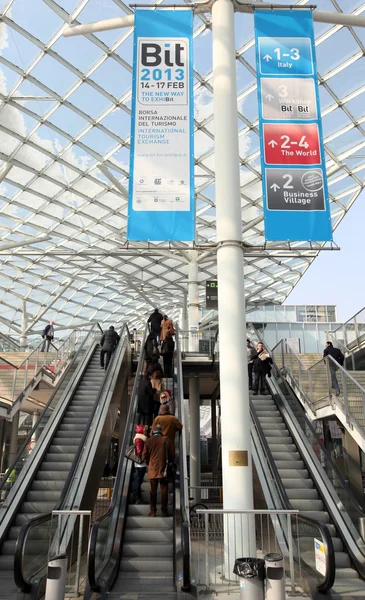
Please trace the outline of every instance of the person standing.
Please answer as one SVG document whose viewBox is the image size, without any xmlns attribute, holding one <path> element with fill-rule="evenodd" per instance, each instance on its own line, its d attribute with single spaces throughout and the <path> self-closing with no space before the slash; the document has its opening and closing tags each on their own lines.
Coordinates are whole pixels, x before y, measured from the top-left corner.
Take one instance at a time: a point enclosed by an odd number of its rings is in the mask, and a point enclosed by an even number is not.
<svg viewBox="0 0 365 600">
<path fill-rule="evenodd" d="M 138 411 L 140 415 L 144 425 L 150 426 L 152 424 L 154 412 L 154 396 L 156 389 L 152 387 L 151 380 L 151 376 L 147 374 L 139 380 L 138 389 Z"/>
<path fill-rule="evenodd" d="M 145 473 L 148 465 L 144 462 L 141 463 L 134 463 L 135 471 L 134 469 L 132 484 L 133 500 L 135 504 L 140 504 L 142 501 L 141 492 L 141 488 Z M 143 425 L 136 425 L 136 433 L 133 442 L 135 446 L 136 454 L 142 458 L 144 447 L 146 442 L 148 438 L 147 433 L 147 426 Z"/>
<path fill-rule="evenodd" d="M 334 390 L 336 395 L 339 396 L 340 394 L 340 388 L 338 382 L 336 373 L 339 368 L 338 365 L 343 366 L 344 362 L 344 356 L 340 349 L 334 347 L 332 342 L 326 342 L 326 347 L 323 353 L 324 358 L 331 356 L 333 360 L 331 358 L 327 358 L 329 366 L 331 378 L 331 385 Z"/>
<path fill-rule="evenodd" d="M 100 342 L 101 347 L 100 358 L 100 367 L 104 370 L 104 357 L 106 354 L 105 365 L 105 370 L 107 369 L 111 356 L 120 340 L 120 336 L 119 336 L 114 329 L 114 326 L 110 326 L 109 328 L 103 335 Z"/>
<path fill-rule="evenodd" d="M 172 459 L 169 442 L 162 434 L 162 428 L 160 424 L 156 424 L 153 435 L 146 441 L 142 457 L 148 466 L 148 475 L 150 482 L 150 510 L 149 517 L 156 517 L 157 509 L 157 495 L 158 485 L 160 483 L 162 516 L 167 518 L 168 514 L 168 481 L 165 476 L 167 464 Z"/>
<path fill-rule="evenodd" d="M 160 342 L 161 323 L 163 320 L 164 316 L 160 313 L 158 308 L 155 308 L 154 312 L 151 314 L 148 320 L 148 324 L 150 328 L 150 331 L 155 334 L 157 341 L 158 345 Z"/>
<path fill-rule="evenodd" d="M 42 347 L 41 352 L 49 352 L 50 346 L 54 339 L 54 321 L 51 320 L 46 326 L 43 331 L 42 336 L 44 340 Z"/>
<path fill-rule="evenodd" d="M 264 348 L 263 344 L 259 343 L 256 351 L 253 357 L 253 371 L 255 376 L 254 389 L 254 395 L 258 395 L 259 387 L 261 395 L 266 393 L 266 376 L 271 376 L 271 368 L 272 360 L 271 358 Z"/>
<path fill-rule="evenodd" d="M 167 315 L 164 315 L 161 324 L 161 341 L 165 340 L 168 335 L 173 336 L 171 335 L 175 335 L 175 332 L 173 322 L 171 319 L 169 319 Z"/>
<path fill-rule="evenodd" d="M 249 389 L 252 390 L 253 388 L 253 357 L 256 353 L 254 348 L 249 339 L 247 339 L 246 344 L 247 349 L 248 371 L 249 385 Z"/>
<path fill-rule="evenodd" d="M 170 448 L 171 455 L 174 457 L 175 455 L 175 436 L 177 432 L 182 432 L 183 426 L 179 420 L 175 416 L 170 414 L 168 405 L 161 405 L 159 414 L 154 420 L 151 428 L 152 434 L 155 430 L 157 425 L 160 425 L 162 429 L 162 434 L 168 439 Z"/>
<path fill-rule="evenodd" d="M 163 358 L 165 377 L 173 377 L 173 355 L 175 347 L 175 343 L 172 336 L 169 332 L 163 341 L 161 349 L 161 354 Z"/>
</svg>

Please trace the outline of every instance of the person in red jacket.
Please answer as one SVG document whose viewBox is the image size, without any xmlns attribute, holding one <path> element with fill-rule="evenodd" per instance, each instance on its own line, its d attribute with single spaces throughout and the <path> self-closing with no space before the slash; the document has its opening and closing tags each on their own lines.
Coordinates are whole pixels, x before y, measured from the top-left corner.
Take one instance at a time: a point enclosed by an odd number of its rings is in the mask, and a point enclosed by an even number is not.
<svg viewBox="0 0 365 600">
<path fill-rule="evenodd" d="M 133 500 L 135 504 L 140 504 L 142 501 L 141 492 L 141 488 L 147 466 L 144 462 L 140 464 L 135 463 L 135 468 L 133 476 L 132 486 L 133 494 Z M 133 442 L 135 446 L 136 452 L 138 456 L 142 457 L 143 452 L 145 444 L 148 438 L 147 434 L 148 426 L 142 425 L 136 425 L 136 433 Z"/>
</svg>

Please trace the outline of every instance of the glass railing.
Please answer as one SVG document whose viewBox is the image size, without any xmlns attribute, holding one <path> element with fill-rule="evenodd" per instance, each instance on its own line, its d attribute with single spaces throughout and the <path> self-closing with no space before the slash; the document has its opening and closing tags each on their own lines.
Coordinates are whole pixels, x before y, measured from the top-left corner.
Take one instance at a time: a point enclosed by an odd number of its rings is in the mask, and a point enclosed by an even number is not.
<svg viewBox="0 0 365 600">
<path fill-rule="evenodd" d="M 365 307 L 347 321 L 333 331 L 329 332 L 332 338 L 339 342 L 343 346 L 349 350 L 350 352 L 365 344 Z"/>
<path fill-rule="evenodd" d="M 36 443 L 41 441 L 44 429 L 60 398 L 59 390 L 57 388 L 50 398 L 40 416 L 39 420 L 32 429 L 27 439 L 24 443 L 14 462 L 9 466 L 2 481 L 0 488 L 0 500 L 3 509 L 6 507 L 6 500 L 10 492 L 18 478 L 21 472 L 27 465 L 27 461 Z M 77 365 L 81 360 L 83 355 L 83 351 L 87 351 L 100 337 L 100 333 L 95 325 L 85 335 L 76 352 L 73 359 L 73 365 Z"/>
<path fill-rule="evenodd" d="M 74 330 L 58 349 L 54 344 L 50 344 L 50 349 L 43 352 L 43 341 L 18 364 L 7 359 L 5 355 L 0 356 L 0 395 L 9 399 L 14 405 L 18 399 L 23 399 L 25 391 L 28 387 L 32 387 L 36 382 L 37 376 L 42 373 L 47 375 L 53 380 L 61 374 L 67 364 L 78 350 L 89 333 L 89 329 L 85 330 Z"/>
<path fill-rule="evenodd" d="M 143 372 L 144 362 L 144 353 L 143 349 L 147 331 L 147 327 L 142 340 L 139 358 L 123 439 L 120 450 L 120 457 L 110 505 L 108 509 L 93 525 L 90 536 L 88 555 L 88 579 L 91 590 L 96 592 L 103 590 L 106 594 L 113 584 L 118 572 L 120 555 L 122 548 L 122 539 L 124 527 L 124 521 L 127 509 L 129 488 L 132 469 L 132 463 L 124 458 L 127 449 L 133 442 L 135 427 L 138 423 L 138 385 Z"/>
<path fill-rule="evenodd" d="M 44 574 L 50 554 L 54 551 L 54 544 L 65 551 L 71 539 L 75 523 L 75 517 L 66 518 L 58 522 L 53 516 L 51 511 L 26 523 L 21 529 L 18 540 L 14 563 L 14 572 L 17 585 L 24 592 L 29 592 L 34 584 L 33 579 L 37 576 L 39 580 L 40 572 Z M 94 436 L 95 431 L 94 424 L 101 414 L 100 401 L 111 399 L 113 394 L 110 387 L 116 384 L 118 373 L 115 369 L 115 363 L 123 359 L 126 346 L 129 342 L 129 330 L 125 324 L 119 333 L 121 338 L 116 350 L 113 355 L 108 367 L 106 377 L 102 382 L 99 392 L 98 400 L 91 411 L 89 419 L 80 442 L 66 481 L 54 510 L 72 510 L 75 506 L 72 493 L 77 493 L 77 485 L 70 494 L 69 490 L 72 482 L 80 480 L 80 472 L 77 477 L 77 469 L 86 462 L 86 452 L 88 436 Z M 88 344 L 89 351 L 84 358 L 87 364 L 95 349 L 95 344 L 100 338 L 100 331 L 97 326 L 92 343 Z M 33 539 L 41 539 L 47 530 L 48 542 L 40 547 L 38 552 L 34 552 Z M 31 567 L 27 559 L 28 555 L 33 555 Z M 68 409 L 66 405 L 62 414 Z"/>
<path fill-rule="evenodd" d="M 0 332 L 0 352 L 19 352 L 20 350 L 20 345 L 12 338 L 8 335 Z"/>
</svg>

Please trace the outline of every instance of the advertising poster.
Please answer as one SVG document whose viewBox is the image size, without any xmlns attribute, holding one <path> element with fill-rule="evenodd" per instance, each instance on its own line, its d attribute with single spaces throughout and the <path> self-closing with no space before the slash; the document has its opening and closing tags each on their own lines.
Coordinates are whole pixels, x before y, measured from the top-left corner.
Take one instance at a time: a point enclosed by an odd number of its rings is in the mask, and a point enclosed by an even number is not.
<svg viewBox="0 0 365 600">
<path fill-rule="evenodd" d="M 127 239 L 131 241 L 193 241 L 195 237 L 193 119 L 193 88 L 192 49 L 193 15 L 191 10 L 136 10 L 135 17 L 133 75 L 132 122 Z"/>
</svg>

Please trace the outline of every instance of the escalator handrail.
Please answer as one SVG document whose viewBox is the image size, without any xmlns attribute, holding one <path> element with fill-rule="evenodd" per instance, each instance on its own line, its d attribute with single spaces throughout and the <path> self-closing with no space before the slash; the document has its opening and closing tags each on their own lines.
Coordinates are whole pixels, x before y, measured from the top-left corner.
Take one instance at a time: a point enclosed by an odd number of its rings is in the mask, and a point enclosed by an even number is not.
<svg viewBox="0 0 365 600">
<path fill-rule="evenodd" d="M 8 467 L 7 472 L 10 475 L 18 463 L 25 451 L 28 447 L 30 442 L 35 438 L 33 437 L 37 429 L 42 422 L 43 417 L 50 407 L 58 391 L 58 385 L 52 394 L 40 415 L 40 416 L 37 422 L 32 428 L 29 434 L 17 455 L 12 464 Z M 80 347 L 72 359 L 69 365 L 68 370 L 71 368 L 78 358 L 79 354 L 83 348 L 86 342 L 91 335 L 96 325 L 93 325 L 90 329 L 87 336 L 84 339 Z M 7 477 L 2 482 L 0 486 L 0 494 L 7 481 Z"/>
<path fill-rule="evenodd" d="M 317 590 L 324 594 L 332 588 L 335 580 L 336 571 L 334 547 L 332 537 L 326 524 L 320 522 L 305 516 L 299 513 L 296 517 L 299 521 L 303 522 L 320 531 L 323 542 L 326 559 L 326 574 L 324 580 L 317 586 Z M 269 468 L 278 490 L 282 506 L 288 510 L 294 510 L 291 504 L 271 452 L 263 430 L 252 402 L 250 400 L 250 408 L 251 418 L 253 422 L 266 458 L 269 464 Z"/>
<path fill-rule="evenodd" d="M 180 502 L 180 513 L 179 518 L 181 526 L 182 553 L 183 555 L 183 583 L 182 592 L 189 592 L 191 585 L 190 560 L 190 529 L 189 506 L 187 482 L 188 478 L 187 469 L 187 457 L 185 437 L 187 431 L 185 422 L 184 407 L 183 374 L 182 376 L 182 360 L 180 342 L 179 328 L 176 326 L 176 364 L 178 385 L 177 386 L 177 396 L 178 418 L 184 427 L 179 439 L 179 480 Z"/>
<path fill-rule="evenodd" d="M 14 579 L 17 586 L 24 592 L 31 592 L 31 581 L 26 579 L 23 572 L 23 560 L 25 552 L 24 546 L 26 542 L 29 530 L 34 527 L 50 520 L 52 516 L 52 511 L 29 520 L 29 521 L 22 526 L 17 540 L 14 559 Z M 99 399 L 103 392 L 108 381 L 107 375 L 111 372 L 112 367 L 118 352 L 114 352 L 108 366 L 104 380 L 86 426 L 84 432 L 67 478 L 64 485 L 59 499 L 53 511 L 61 509 L 67 495 L 69 487 L 72 481 L 82 453 L 84 449 L 85 442 L 89 434 L 92 423 L 99 405 Z M 124 324 L 120 333 L 120 341 L 117 348 L 125 347 L 125 342 L 129 340 L 129 331 L 127 325 Z M 93 346 L 95 350 L 98 344 L 96 342 Z"/>
<path fill-rule="evenodd" d="M 348 486 L 342 475 L 335 464 L 330 454 L 312 425 L 311 421 L 303 411 L 305 420 L 306 420 L 306 425 L 310 430 L 311 434 L 315 439 L 325 457 L 327 462 L 335 473 L 341 485 L 345 491 L 352 505 L 353 505 L 357 512 L 361 514 L 361 517 L 365 517 L 365 512 L 364 507 L 362 507 Z M 296 397 L 290 385 L 281 372 L 273 357 L 273 351 L 270 352 L 273 362 L 273 366 L 284 385 L 289 395 L 294 396 L 300 407 L 303 410 L 303 407 L 299 400 Z M 260 340 L 263 340 L 262 336 L 257 331 L 256 333 Z"/>
<path fill-rule="evenodd" d="M 119 513 L 119 509 L 126 483 L 126 473 L 131 461 L 125 460 L 125 453 L 130 443 L 131 432 L 127 424 L 133 422 L 137 407 L 138 399 L 138 387 L 144 361 L 144 344 L 148 330 L 147 325 L 144 334 L 132 392 L 120 454 L 111 502 L 107 511 L 96 520 L 91 528 L 88 551 L 88 582 L 91 590 L 95 592 L 100 591 L 100 586 L 96 572 L 96 547 L 98 536 L 98 532 L 102 522 L 114 514 L 114 520 L 113 543 L 111 547 L 110 557 L 106 557 L 109 562 L 114 553 L 115 559 L 114 567 L 106 580 L 106 584 L 109 590 L 115 579 L 122 549 L 122 538 L 115 544 L 115 536 L 121 516 Z M 102 566 L 101 574 L 105 568 Z"/>
</svg>

